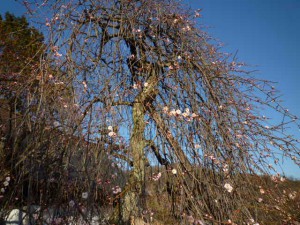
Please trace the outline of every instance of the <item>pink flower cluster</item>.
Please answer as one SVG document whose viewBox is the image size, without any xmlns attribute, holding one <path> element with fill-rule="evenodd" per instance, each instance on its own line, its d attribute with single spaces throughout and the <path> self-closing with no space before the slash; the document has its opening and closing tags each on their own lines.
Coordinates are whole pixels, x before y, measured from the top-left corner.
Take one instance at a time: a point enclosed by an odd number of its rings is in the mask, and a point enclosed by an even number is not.
<svg viewBox="0 0 300 225">
<path fill-rule="evenodd" d="M 1 193 L 5 193 L 6 189 L 9 185 L 9 183 L 11 179 L 8 175 L 5 179 L 5 181 L 3 183 L 4 188 L 3 186 L 0 190 Z M 4 195 L 0 195 L 0 198 L 4 197 L 2 196 Z"/>
<path fill-rule="evenodd" d="M 59 50 L 58 46 L 53 46 L 52 49 L 53 53 L 54 51 L 54 56 L 56 57 L 60 57 L 63 55 L 59 53 L 58 50 Z"/>
<path fill-rule="evenodd" d="M 112 188 L 113 194 L 116 194 L 121 193 L 122 190 L 121 189 L 119 186 L 116 186 Z"/>
<path fill-rule="evenodd" d="M 160 179 L 162 174 L 161 173 L 160 171 L 158 174 L 153 176 L 152 179 L 152 180 L 157 181 Z"/>
<path fill-rule="evenodd" d="M 180 109 L 175 109 L 169 110 L 169 109 L 166 105 L 163 109 L 163 112 L 169 116 L 172 116 L 180 118 L 184 118 L 188 121 L 190 121 L 195 118 L 199 116 L 195 113 L 191 113 L 189 108 L 186 108 L 183 113 Z"/>
<path fill-rule="evenodd" d="M 118 135 L 113 131 L 113 127 L 112 126 L 108 126 L 109 133 L 107 134 L 111 137 L 115 137 Z"/>
</svg>

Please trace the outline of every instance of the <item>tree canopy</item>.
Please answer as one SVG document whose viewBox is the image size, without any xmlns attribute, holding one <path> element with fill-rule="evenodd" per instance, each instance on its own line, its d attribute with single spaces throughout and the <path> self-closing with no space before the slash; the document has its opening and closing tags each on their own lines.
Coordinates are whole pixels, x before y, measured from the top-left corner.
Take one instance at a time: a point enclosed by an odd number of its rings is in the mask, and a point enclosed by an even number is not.
<svg viewBox="0 0 300 225">
<path fill-rule="evenodd" d="M 28 80 L 30 71 L 34 70 L 38 66 L 43 46 L 43 35 L 39 31 L 34 28 L 30 27 L 25 17 L 16 17 L 10 13 L 6 13 L 4 19 L 0 18 L 0 30 L 1 34 L 0 41 L 0 75 L 1 95 L 7 95 L 10 90 L 14 89 L 14 87 L 18 85 L 18 82 L 24 84 L 24 80 Z"/>
<path fill-rule="evenodd" d="M 97 151 L 104 151 L 122 170 L 122 182 L 113 188 L 113 197 L 107 198 L 117 204 L 108 218 L 112 221 L 127 224 L 145 215 L 145 210 L 155 211 L 147 202 L 146 191 L 148 186 L 158 186 L 154 189 L 157 196 L 165 192 L 170 198 L 172 215 L 179 221 L 186 217 L 191 223 L 206 224 L 253 224 L 263 219 L 256 210 L 267 212 L 280 210 L 282 220 L 289 218 L 284 209 L 274 209 L 279 193 L 274 188 L 262 202 L 258 199 L 267 182 L 263 175 L 275 174 L 272 181 L 279 182 L 284 180 L 284 175 L 279 173 L 274 166 L 283 157 L 289 158 L 299 165 L 299 139 L 285 132 L 289 124 L 296 122 L 296 118 L 279 104 L 277 93 L 271 82 L 255 78 L 235 57 L 221 52 L 219 48 L 206 32 L 198 28 L 194 18 L 200 16 L 200 11 L 193 12 L 182 5 L 179 1 L 139 0 L 135 1 L 123 0 L 108 1 L 104 0 L 75 0 L 73 1 L 52 1 L 38 5 L 36 1 L 25 1 L 31 12 L 37 11 L 43 16 L 43 11 L 51 14 L 51 19 L 44 19 L 47 30 L 47 52 L 41 64 L 41 79 L 55 84 L 51 89 L 61 85 L 57 98 L 50 100 L 49 92 L 38 91 L 36 98 L 41 102 L 36 115 L 36 121 L 52 121 L 63 135 L 74 135 L 90 145 L 98 146 L 92 150 L 87 147 L 80 161 L 86 178 L 84 184 L 78 183 L 78 190 L 82 190 L 80 185 L 84 185 L 91 200 L 97 196 L 97 189 L 92 185 L 104 186 L 96 182 L 100 174 L 98 167 L 100 158 L 90 156 Z M 62 166 L 60 182 L 67 178 L 63 171 L 68 171 L 70 157 L 77 151 L 71 148 L 60 153 Z M 66 201 L 77 199 L 78 203 L 91 210 L 98 206 L 94 201 L 84 202 L 74 196 L 80 194 L 76 191 L 73 195 L 66 195 Z M 282 116 L 282 121 L 275 124 L 261 113 L 267 108 Z M 67 89 L 72 90 L 66 99 L 61 93 Z M 63 144 L 69 146 L 72 139 L 64 138 Z M 40 82 L 38 87 L 42 90 L 50 87 Z M 50 106 L 54 110 L 46 111 Z"/>
</svg>

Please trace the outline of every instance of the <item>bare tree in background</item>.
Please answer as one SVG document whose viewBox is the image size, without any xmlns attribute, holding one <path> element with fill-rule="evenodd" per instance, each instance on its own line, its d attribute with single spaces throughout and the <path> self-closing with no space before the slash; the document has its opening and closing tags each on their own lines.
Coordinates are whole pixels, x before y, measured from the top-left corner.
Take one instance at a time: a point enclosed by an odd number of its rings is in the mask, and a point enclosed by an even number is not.
<svg viewBox="0 0 300 225">
<path fill-rule="evenodd" d="M 144 210 L 149 209 L 145 195 L 148 186 L 164 182 L 163 189 L 171 198 L 172 212 L 176 219 L 187 219 L 190 223 L 227 224 L 253 224 L 261 219 L 256 210 L 263 210 L 267 212 L 279 210 L 283 219 L 290 217 L 281 209 L 274 209 L 277 203 L 276 191 L 268 193 L 268 198 L 261 200 L 260 196 L 264 191 L 264 175 L 276 174 L 272 177 L 275 183 L 283 180 L 283 175 L 273 167 L 283 158 L 289 158 L 299 165 L 299 141 L 293 136 L 286 134 L 288 124 L 296 122 L 296 118 L 279 105 L 277 93 L 270 82 L 258 79 L 243 69 L 244 65 L 231 56 L 219 52 L 218 47 L 208 35 L 195 24 L 194 18 L 200 16 L 200 11 L 192 12 L 188 10 L 178 1 L 141 0 L 137 1 L 123 0 L 81 0 L 65 1 L 56 1 L 24 1 L 31 14 L 38 13 L 46 18 L 48 52 L 43 62 L 42 80 L 51 81 L 55 87 L 60 86 L 62 90 L 50 88 L 59 96 L 51 101 L 51 94 L 44 95 L 40 92 L 36 97 L 41 103 L 39 109 L 40 113 L 50 105 L 53 109 L 45 119 L 45 114 L 36 115 L 37 122 L 42 118 L 55 124 L 59 130 L 78 137 L 88 143 L 97 143 L 124 172 L 129 173 L 129 178 L 124 177 L 126 184 L 113 187 L 113 198 L 119 201 L 109 219 L 126 224 L 143 216 Z M 91 153 L 87 148 L 86 157 L 91 161 L 84 161 L 82 169 L 86 178 L 89 196 L 95 196 L 95 192 L 91 185 L 97 177 L 97 157 L 89 159 Z M 261 113 L 265 111 L 277 116 L 281 115 L 282 120 L 272 120 Z M 64 158 L 77 151 L 73 149 L 60 154 Z M 155 173 L 149 172 L 148 165 L 156 169 Z M 66 161 L 62 160 L 62 165 L 68 165 Z M 61 92 L 68 90 L 68 95 Z"/>
</svg>

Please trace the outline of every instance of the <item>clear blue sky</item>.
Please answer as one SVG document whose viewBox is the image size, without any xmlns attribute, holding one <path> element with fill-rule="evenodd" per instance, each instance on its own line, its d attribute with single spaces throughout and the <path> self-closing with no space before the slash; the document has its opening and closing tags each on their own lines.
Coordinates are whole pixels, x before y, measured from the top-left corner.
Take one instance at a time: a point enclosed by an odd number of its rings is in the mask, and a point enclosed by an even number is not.
<svg viewBox="0 0 300 225">
<path fill-rule="evenodd" d="M 194 9 L 204 9 L 201 13 L 203 17 L 198 22 L 211 27 L 208 31 L 213 37 L 217 38 L 225 44 L 224 51 L 232 53 L 238 51 L 238 58 L 242 61 L 254 66 L 253 69 L 257 69 L 260 71 L 256 75 L 260 78 L 278 82 L 277 87 L 283 95 L 282 99 L 284 106 L 297 116 L 300 117 L 300 0 L 183 0 Z M 20 16 L 26 11 L 19 3 L 13 0 L 0 0 L 0 12 L 2 15 L 7 11 L 13 12 L 16 15 Z M 287 175 L 300 178 L 300 170 L 298 166 L 294 166 L 290 163 L 284 164 Z M 299 132 L 296 128 L 293 132 Z"/>
</svg>

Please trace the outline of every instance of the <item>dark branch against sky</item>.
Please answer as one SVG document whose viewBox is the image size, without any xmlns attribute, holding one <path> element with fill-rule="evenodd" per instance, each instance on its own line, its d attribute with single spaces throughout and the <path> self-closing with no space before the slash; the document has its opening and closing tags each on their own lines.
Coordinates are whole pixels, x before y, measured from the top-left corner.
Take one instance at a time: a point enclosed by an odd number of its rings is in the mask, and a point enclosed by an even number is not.
<svg viewBox="0 0 300 225">
<path fill-rule="evenodd" d="M 282 93 L 282 105 L 299 118 L 300 114 L 300 46 L 299 42 L 300 38 L 300 1 L 294 0 L 247 0 L 243 1 L 237 0 L 184 0 L 194 9 L 202 9 L 202 18 L 199 19 L 199 23 L 209 27 L 207 30 L 211 36 L 220 40 L 224 45 L 223 51 L 230 53 L 234 53 L 238 51 L 237 56 L 239 60 L 246 62 L 249 66 L 250 70 L 259 70 L 253 74 L 258 78 L 278 82 L 274 86 Z M 300 177 L 300 168 L 291 162 L 285 162 L 283 166 L 289 176 Z M 299 137 L 300 130 L 294 128 L 289 131 Z"/>
</svg>

